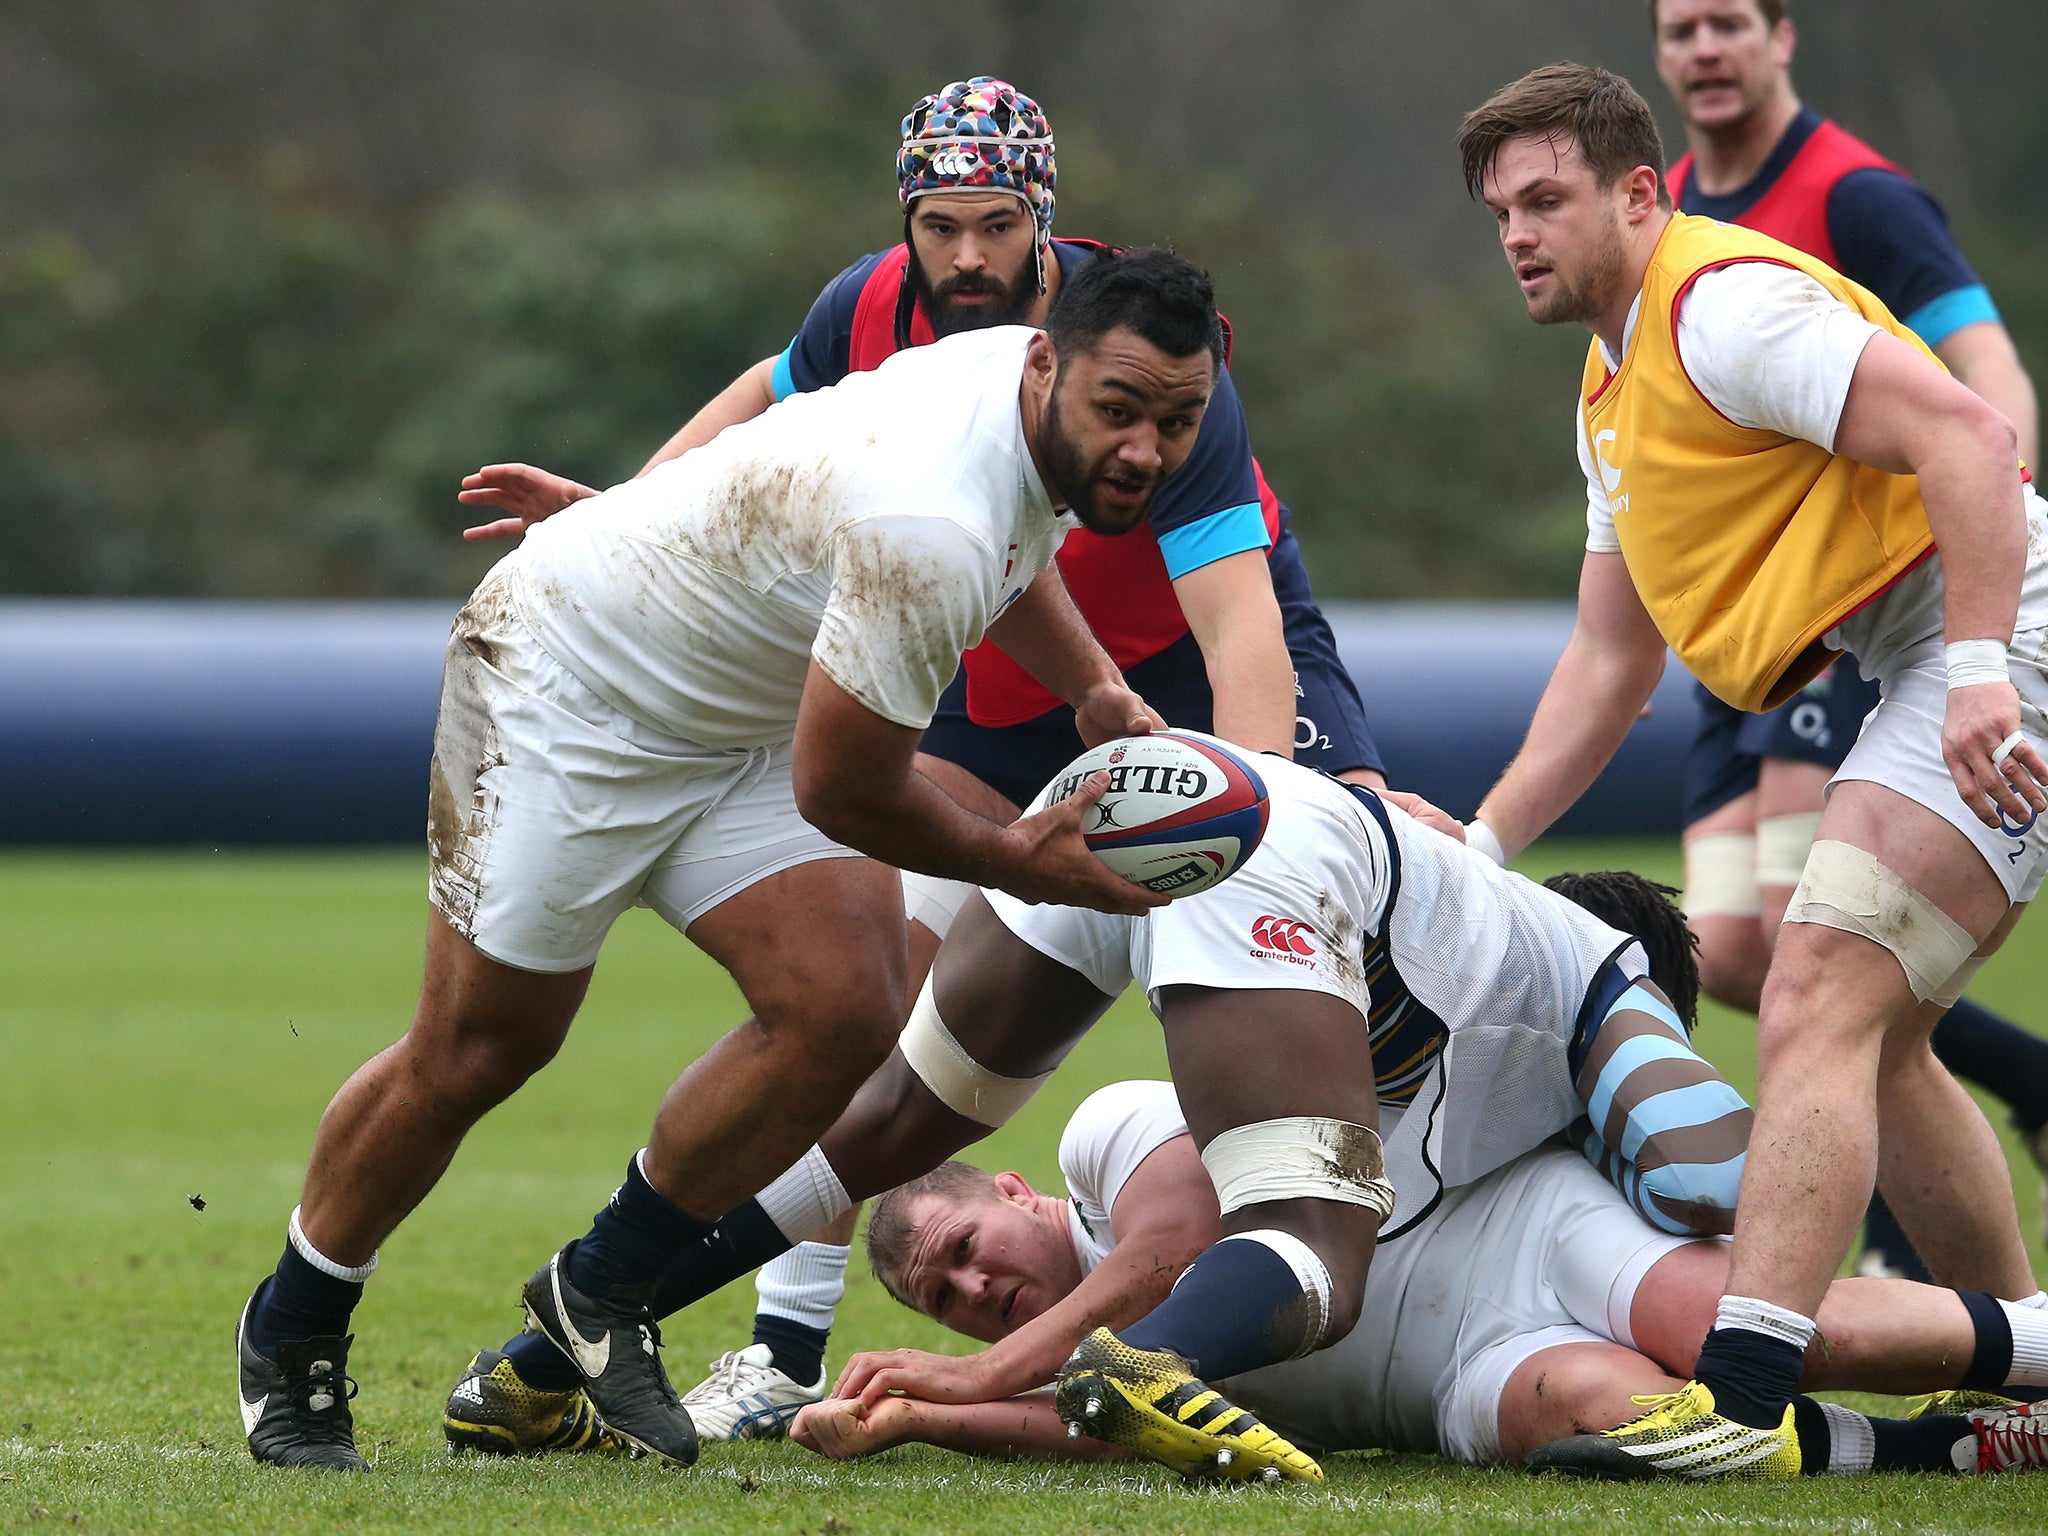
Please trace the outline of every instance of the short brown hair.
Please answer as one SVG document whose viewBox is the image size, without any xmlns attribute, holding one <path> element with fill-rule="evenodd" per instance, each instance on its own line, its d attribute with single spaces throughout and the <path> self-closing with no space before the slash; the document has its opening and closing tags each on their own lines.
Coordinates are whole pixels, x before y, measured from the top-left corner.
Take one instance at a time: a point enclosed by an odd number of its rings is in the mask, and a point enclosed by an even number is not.
<svg viewBox="0 0 2048 1536">
<path fill-rule="evenodd" d="M 1564 62 L 1541 67 L 1512 82 L 1464 118 L 1458 138 L 1465 183 L 1471 197 L 1480 198 L 1483 177 L 1501 148 L 1511 140 L 1533 136 L 1575 145 L 1601 187 L 1609 187 L 1639 166 L 1648 165 L 1660 174 L 1659 201 L 1669 204 L 1669 190 L 1661 181 L 1666 162 L 1657 123 L 1646 101 L 1626 79 L 1600 67 Z"/>
<path fill-rule="evenodd" d="M 916 1302 L 901 1289 L 899 1277 L 919 1228 L 912 1219 L 914 1202 L 932 1196 L 959 1204 L 1001 1199 L 992 1176 L 982 1169 L 958 1160 L 948 1160 L 927 1174 L 892 1188 L 879 1197 L 871 1208 L 866 1240 L 870 1269 L 894 1299 L 916 1310 Z"/>
<path fill-rule="evenodd" d="M 1767 28 L 1775 27 L 1785 16 L 1787 8 L 1784 0 L 1754 0 Z M 1647 12 L 1654 32 L 1659 24 L 1659 7 L 1662 0 L 1647 0 Z"/>
</svg>

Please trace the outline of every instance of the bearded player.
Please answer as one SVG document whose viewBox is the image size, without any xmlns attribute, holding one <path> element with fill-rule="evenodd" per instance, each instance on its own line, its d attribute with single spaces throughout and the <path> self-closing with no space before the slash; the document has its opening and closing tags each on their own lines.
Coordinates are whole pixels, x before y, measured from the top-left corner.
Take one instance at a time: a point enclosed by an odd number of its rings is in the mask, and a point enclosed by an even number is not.
<svg viewBox="0 0 2048 1536">
<path fill-rule="evenodd" d="M 1221 332 L 1207 275 L 1168 252 L 1099 259 L 1067 287 L 1046 331 L 1011 326 L 960 336 L 776 409 L 535 533 L 491 572 L 458 617 L 448 648 L 429 799 L 432 911 L 421 1000 L 408 1033 L 344 1084 L 324 1115 L 282 1258 L 245 1307 L 237 1347 L 245 1432 L 259 1460 L 359 1470 L 347 1385 L 348 1322 L 385 1238 L 434 1185 L 473 1122 L 549 1061 L 572 1025 L 611 922 L 636 902 L 649 906 L 727 969 L 756 1013 L 676 1080 L 610 1203 L 526 1283 L 528 1317 L 572 1365 L 615 1436 L 672 1463 L 694 1460 L 697 1436 L 659 1361 L 647 1291 L 668 1260 L 811 1145 L 890 1050 L 908 1011 L 899 868 L 1013 886 L 1026 900 L 1093 902 L 1132 912 L 1161 903 L 1089 854 L 1068 806 L 1004 825 L 977 815 L 916 770 L 916 744 L 963 649 L 989 634 L 1071 702 L 1089 735 L 1117 737 L 1156 723 L 1067 603 L 1051 558 L 1070 522 L 1128 531 L 1191 450 L 1221 363 Z"/>
<path fill-rule="evenodd" d="M 1589 532 L 1576 627 L 1517 754 L 1466 835 L 1496 853 L 1520 850 L 1588 787 L 1650 695 L 1670 647 L 1719 698 L 1746 711 L 1776 707 L 1846 650 L 1882 688 L 1881 702 L 1836 777 L 1761 998 L 1759 1115 L 1743 1181 L 1727 1292 L 1689 1385 L 1629 1424 L 1537 1453 L 1548 1467 L 1604 1475 L 1795 1475 L 1802 1465 L 1791 1403 L 1820 1306 L 1876 1181 L 1942 1282 L 2039 1306 L 1998 1144 L 1977 1106 L 1930 1054 L 1927 1036 L 2048 875 L 2048 763 L 2048 520 L 2019 463 L 2012 423 L 1955 380 L 1879 300 L 1813 257 L 1753 232 L 1671 211 L 1655 118 L 1628 83 L 1602 70 L 1563 63 L 1531 72 L 1467 116 L 1460 142 L 1467 187 L 1487 205 L 1532 318 L 1592 331 L 1574 431 L 1588 486 Z"/>
</svg>

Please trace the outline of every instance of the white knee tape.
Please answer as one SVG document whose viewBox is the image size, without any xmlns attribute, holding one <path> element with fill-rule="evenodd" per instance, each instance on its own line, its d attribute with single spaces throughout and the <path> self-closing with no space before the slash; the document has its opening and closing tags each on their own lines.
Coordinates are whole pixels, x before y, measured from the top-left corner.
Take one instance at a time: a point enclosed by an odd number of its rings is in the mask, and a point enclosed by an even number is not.
<svg viewBox="0 0 2048 1536">
<path fill-rule="evenodd" d="M 908 872 L 901 875 L 907 921 L 921 924 L 939 938 L 944 938 L 962 906 L 975 887 L 965 882 Z"/>
<path fill-rule="evenodd" d="M 1785 921 L 1813 923 L 1864 936 L 1892 953 L 1902 967 L 1914 996 L 1922 1002 L 1933 1001 L 1976 952 L 1976 939 L 1867 850 L 1836 840 L 1814 842 L 1803 875 L 1785 914 Z"/>
<path fill-rule="evenodd" d="M 928 977 L 896 1047 L 913 1071 L 942 1103 L 959 1115 L 994 1129 L 1003 1125 L 1032 1098 L 1051 1073 L 1023 1079 L 1002 1076 L 978 1064 L 947 1029 L 935 1005 L 932 981 Z"/>
<path fill-rule="evenodd" d="M 1375 1210 L 1384 1220 L 1393 1214 L 1396 1192 L 1385 1176 L 1381 1139 L 1369 1128 L 1334 1119 L 1295 1117 L 1264 1121 L 1228 1130 L 1216 1136 L 1200 1154 L 1215 1186 L 1223 1215 L 1255 1204 L 1305 1198 L 1363 1206 Z"/>
<path fill-rule="evenodd" d="M 1939 1004 L 1945 1009 L 1953 1006 L 1964 994 L 1985 962 L 1983 958 L 1974 956 L 1962 964 L 1945 984 L 1932 993 L 1927 1001 Z"/>
<path fill-rule="evenodd" d="M 1766 818 L 1759 821 L 1756 833 L 1755 883 L 1763 887 L 1796 887 L 1800 880 L 1819 825 L 1821 812 L 1815 811 Z"/>
<path fill-rule="evenodd" d="M 1711 916 L 1756 916 L 1762 911 L 1756 872 L 1758 840 L 1748 832 L 1707 833 L 1684 841 L 1684 889 L 1681 905 L 1688 918 Z"/>
</svg>

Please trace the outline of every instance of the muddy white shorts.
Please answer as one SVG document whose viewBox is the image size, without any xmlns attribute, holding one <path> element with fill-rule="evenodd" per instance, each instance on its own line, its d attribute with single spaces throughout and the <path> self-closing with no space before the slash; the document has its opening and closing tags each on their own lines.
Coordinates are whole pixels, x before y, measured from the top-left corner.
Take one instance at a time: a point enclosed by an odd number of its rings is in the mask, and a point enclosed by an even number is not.
<svg viewBox="0 0 2048 1536">
<path fill-rule="evenodd" d="M 678 929 L 771 874 L 817 859 L 860 856 L 809 826 L 795 807 L 789 742 L 740 751 L 715 751 L 666 735 L 612 708 L 546 653 L 513 612 L 496 577 L 488 578 L 456 621 L 447 653 L 433 756 L 428 828 L 432 904 L 457 932 L 494 960 L 525 970 L 562 974 L 593 963 L 610 925 L 631 905 L 647 905 Z"/>
<path fill-rule="evenodd" d="M 1545 1148 L 1446 1196 L 1424 1221 L 1376 1250 L 1368 1275 L 1363 1313 L 1353 1331 L 1330 1349 L 1227 1382 L 1225 1394 L 1292 1439 L 1326 1449 L 1380 1448 L 1437 1453 L 1480 1466 L 1500 1461 L 1499 1407 L 1508 1379 L 1530 1356 L 1557 1345 L 1590 1342 L 1633 1344 L 1630 1318 L 1637 1289 L 1656 1262 L 1688 1241 L 1652 1229 L 1575 1151 Z"/>
</svg>

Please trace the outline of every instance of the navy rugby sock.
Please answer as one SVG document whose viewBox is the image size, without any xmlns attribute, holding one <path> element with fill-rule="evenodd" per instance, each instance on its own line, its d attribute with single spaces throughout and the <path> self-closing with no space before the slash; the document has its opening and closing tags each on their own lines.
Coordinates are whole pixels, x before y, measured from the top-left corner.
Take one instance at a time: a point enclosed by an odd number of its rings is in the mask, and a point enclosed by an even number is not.
<svg viewBox="0 0 2048 1536">
<path fill-rule="evenodd" d="M 2013 1125 L 2027 1135 L 2048 1122 L 2048 1042 L 1965 997 L 1954 1004 L 1936 1025 L 1930 1042 L 1937 1058 L 1956 1075 L 1978 1085 L 2010 1106 Z"/>
<path fill-rule="evenodd" d="M 626 1177 L 607 1204 L 593 1219 L 591 1231 L 572 1248 L 566 1266 L 568 1278 L 579 1290 L 594 1298 L 611 1299 L 651 1290 L 665 1269 L 691 1244 L 709 1236 L 714 1225 L 691 1216 L 659 1193 L 642 1172 L 640 1153 L 629 1161 Z"/>
<path fill-rule="evenodd" d="M 1975 1469 L 1976 1436 L 1971 1420 L 1960 1416 L 1934 1416 L 1912 1420 L 1867 1417 L 1841 1405 L 1802 1397 L 1794 1399 L 1795 1422 L 1804 1475 L 1854 1475 L 1872 1472 L 1955 1472 Z M 1956 1459 L 1958 1444 L 1964 1447 L 1961 1463 Z"/>
<path fill-rule="evenodd" d="M 1804 1367 L 1804 1350 L 1795 1344 L 1742 1327 L 1717 1326 L 1707 1334 L 1693 1376 L 1713 1393 L 1716 1410 L 1726 1417 L 1753 1428 L 1773 1429 L 1781 1422 L 1785 1406 L 1795 1395 Z"/>
<path fill-rule="evenodd" d="M 341 1279 L 319 1270 L 288 1243 L 273 1275 L 265 1284 L 249 1316 L 248 1337 L 256 1351 L 268 1359 L 275 1360 L 280 1343 L 347 1334 L 352 1313 L 364 1290 L 364 1282 Z"/>
<path fill-rule="evenodd" d="M 1193 1374 L 1211 1382 L 1301 1355 L 1319 1343 L 1328 1308 L 1327 1279 L 1322 1280 L 1323 1294 L 1314 1294 L 1294 1264 L 1261 1239 L 1232 1236 L 1224 1238 L 1197 1258 L 1159 1307 L 1117 1335 L 1125 1344 L 1140 1350 L 1173 1352 L 1188 1360 Z"/>
<path fill-rule="evenodd" d="M 776 1368 L 798 1383 L 808 1385 L 818 1382 L 823 1376 L 824 1356 L 829 1337 L 827 1332 L 787 1318 L 758 1312 L 754 1320 L 753 1343 L 767 1345 L 771 1350 Z"/>
<path fill-rule="evenodd" d="M 795 1247 L 757 1201 L 751 1198 L 721 1218 L 715 1227 L 671 1257 L 656 1283 L 651 1306 L 656 1319 L 665 1318 Z"/>
<path fill-rule="evenodd" d="M 573 1361 L 542 1334 L 528 1331 L 505 1343 L 503 1353 L 512 1359 L 519 1378 L 533 1389 L 548 1392 L 565 1392 L 583 1386 L 584 1377 Z"/>
</svg>

